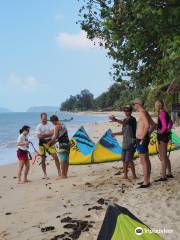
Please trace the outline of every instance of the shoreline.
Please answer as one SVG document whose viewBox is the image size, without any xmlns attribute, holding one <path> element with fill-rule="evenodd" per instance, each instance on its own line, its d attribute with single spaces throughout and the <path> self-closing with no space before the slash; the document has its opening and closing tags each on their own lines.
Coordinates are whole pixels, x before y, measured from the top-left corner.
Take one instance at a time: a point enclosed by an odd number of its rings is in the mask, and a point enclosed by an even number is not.
<svg viewBox="0 0 180 240">
<path fill-rule="evenodd" d="M 89 229 L 89 232 L 84 232 L 80 235 L 79 240 L 96 240 L 107 208 L 107 205 L 100 205 L 97 201 L 101 198 L 105 199 L 108 203 L 115 203 L 128 209 L 138 218 L 152 229 L 172 229 L 174 234 L 159 234 L 167 240 L 179 240 L 180 232 L 179 226 L 180 222 L 180 160 L 180 149 L 171 153 L 172 167 L 175 178 L 161 183 L 155 183 L 154 180 L 158 178 L 160 173 L 160 162 L 157 155 L 150 157 L 152 168 L 151 187 L 148 189 L 137 189 L 137 183 L 142 180 L 142 170 L 139 159 L 135 160 L 136 172 L 139 179 L 133 180 L 129 171 L 129 180 L 123 180 L 122 162 L 111 162 L 98 164 L 70 166 L 69 173 L 69 178 L 65 180 L 55 180 L 57 174 L 55 166 L 53 161 L 48 161 L 47 170 L 50 180 L 41 180 L 42 174 L 41 167 L 37 164 L 31 167 L 29 177 L 32 182 L 28 184 L 17 185 L 16 180 L 16 164 L 0 166 L 0 202 L 1 206 L 0 213 L 0 239 L 5 240 L 49 240 L 70 230 L 64 228 L 61 220 L 66 217 L 70 217 L 85 221 L 92 221 L 93 227 Z M 119 130 L 122 127 L 116 123 L 106 122 L 100 123 L 94 122 L 87 125 L 89 137 L 96 143 L 99 139 L 110 126 L 113 131 Z M 52 225 L 56 229 L 46 232 L 41 232 L 41 229 Z M 180 126 L 175 130 L 180 136 Z M 120 175 L 115 174 L 120 170 Z M 121 143 L 121 137 L 117 140 Z M 91 209 L 94 207 L 98 209 Z"/>
</svg>

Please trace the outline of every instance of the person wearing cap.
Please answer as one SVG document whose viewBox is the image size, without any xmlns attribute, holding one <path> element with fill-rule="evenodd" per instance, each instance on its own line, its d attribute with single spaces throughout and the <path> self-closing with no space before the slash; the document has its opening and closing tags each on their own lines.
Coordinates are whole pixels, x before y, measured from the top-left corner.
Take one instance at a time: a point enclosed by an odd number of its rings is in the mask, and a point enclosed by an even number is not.
<svg viewBox="0 0 180 240">
<path fill-rule="evenodd" d="M 41 123 L 37 126 L 36 130 L 36 134 L 39 140 L 39 153 L 41 157 L 41 165 L 43 173 L 44 174 L 43 179 L 48 179 L 47 175 L 46 166 L 46 161 L 45 163 L 46 157 L 46 153 L 50 154 L 54 160 L 57 168 L 58 174 L 58 179 L 59 179 L 61 175 L 60 170 L 60 163 L 56 152 L 56 148 L 53 146 L 49 146 L 48 143 L 51 139 L 53 135 L 54 129 L 53 125 L 47 121 L 47 113 L 43 112 L 42 114 L 41 112 Z"/>
<path fill-rule="evenodd" d="M 136 140 L 136 149 L 139 154 L 139 155 L 143 170 L 144 180 L 143 182 L 139 183 L 140 184 L 139 188 L 146 188 L 150 186 L 151 162 L 150 164 L 148 147 L 150 140 L 150 134 L 156 126 L 156 125 L 149 114 L 145 109 L 144 106 L 144 102 L 139 98 L 138 98 L 134 100 L 134 106 L 135 110 L 139 112 L 140 115 L 137 123 Z"/>
<path fill-rule="evenodd" d="M 136 179 L 135 167 L 134 164 L 133 159 L 135 151 L 136 133 L 136 118 L 132 116 L 132 106 L 130 105 L 126 105 L 123 109 L 125 115 L 125 119 L 122 120 L 118 119 L 114 116 L 110 116 L 110 120 L 114 122 L 118 122 L 118 123 L 122 124 L 122 131 L 120 132 L 113 133 L 113 136 L 123 135 L 122 149 L 123 149 L 122 153 L 122 157 L 124 173 L 124 179 L 128 179 L 128 166 L 130 166 L 132 173 L 134 179 Z"/>
</svg>

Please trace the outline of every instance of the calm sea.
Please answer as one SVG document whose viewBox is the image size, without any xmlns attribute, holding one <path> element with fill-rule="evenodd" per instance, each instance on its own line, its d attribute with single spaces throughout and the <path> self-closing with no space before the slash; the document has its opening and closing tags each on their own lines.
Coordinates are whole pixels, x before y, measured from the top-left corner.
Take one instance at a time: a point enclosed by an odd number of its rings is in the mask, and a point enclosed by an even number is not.
<svg viewBox="0 0 180 240">
<path fill-rule="evenodd" d="M 4 165 L 12 163 L 16 161 L 16 141 L 19 133 L 19 129 L 24 125 L 27 125 L 31 127 L 30 138 L 30 139 L 35 145 L 37 144 L 37 140 L 35 136 L 35 129 L 38 124 L 39 124 L 40 120 L 40 114 L 38 113 L 26 113 L 22 112 L 24 113 L 0 113 L 0 165 Z M 64 122 L 67 127 L 69 132 L 69 135 L 71 138 L 80 125 L 82 125 L 86 123 L 94 122 L 98 122 L 107 120 L 107 116 L 97 115 L 82 115 L 67 113 L 59 113 L 58 115 L 61 120 L 67 119 L 66 120 L 73 118 L 73 120 Z"/>
</svg>

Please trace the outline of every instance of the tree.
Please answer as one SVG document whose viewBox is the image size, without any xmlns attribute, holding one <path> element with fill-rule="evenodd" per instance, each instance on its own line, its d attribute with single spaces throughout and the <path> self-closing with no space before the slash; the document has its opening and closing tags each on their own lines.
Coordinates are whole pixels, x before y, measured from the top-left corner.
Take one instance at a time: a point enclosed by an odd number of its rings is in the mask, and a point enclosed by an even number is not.
<svg viewBox="0 0 180 240">
<path fill-rule="evenodd" d="M 60 109 L 63 111 L 71 111 L 78 110 L 82 111 L 85 110 L 89 110 L 93 109 L 94 103 L 94 98 L 93 94 L 91 94 L 89 90 L 85 89 L 81 91 L 81 93 L 74 96 L 70 96 L 66 101 L 62 103 Z"/>
<path fill-rule="evenodd" d="M 94 97 L 93 94 L 91 94 L 89 90 L 85 89 L 86 90 L 82 90 L 80 94 L 81 103 L 82 107 L 82 111 L 83 110 L 93 109 L 94 104 L 93 102 L 94 98 L 93 100 Z"/>
<path fill-rule="evenodd" d="M 79 12 L 80 18 L 80 23 L 83 30 L 86 31 L 88 38 L 92 40 L 98 38 L 101 46 L 104 46 L 107 50 L 110 57 L 114 59 L 113 70 L 113 76 L 116 81 L 122 81 L 124 76 L 129 76 L 131 84 L 137 89 L 143 86 L 158 85 L 171 80 L 177 78 L 180 64 L 180 0 L 161 0 L 163 1 L 148 0 L 83 0 L 83 5 Z"/>
</svg>

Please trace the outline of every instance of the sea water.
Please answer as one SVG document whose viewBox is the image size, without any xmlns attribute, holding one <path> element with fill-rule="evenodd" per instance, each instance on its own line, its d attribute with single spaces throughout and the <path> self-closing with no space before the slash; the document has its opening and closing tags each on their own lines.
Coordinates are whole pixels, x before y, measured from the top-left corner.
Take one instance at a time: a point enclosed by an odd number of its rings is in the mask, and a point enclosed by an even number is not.
<svg viewBox="0 0 180 240">
<path fill-rule="evenodd" d="M 27 125 L 31 127 L 30 136 L 29 135 L 29 140 L 33 142 L 36 147 L 37 147 L 37 139 L 35 133 L 36 126 L 39 124 L 40 120 L 40 113 L 33 113 L 27 112 L 17 113 L 13 112 L 15 113 L 0 113 L 0 165 L 4 165 L 16 162 L 17 161 L 16 150 L 16 144 L 17 138 L 19 134 L 19 130 L 23 125 Z M 103 115 L 91 115 L 87 114 L 81 115 L 83 114 L 66 113 L 62 112 L 57 114 L 59 118 L 63 120 L 65 119 L 65 122 L 64 122 L 67 127 L 69 134 L 71 138 L 75 132 L 81 125 L 92 122 L 99 122 L 107 120 L 107 116 Z M 71 119 L 72 118 L 74 118 L 70 121 L 67 121 Z M 34 150 L 30 148 L 30 150 L 32 150 L 33 151 Z"/>
</svg>

